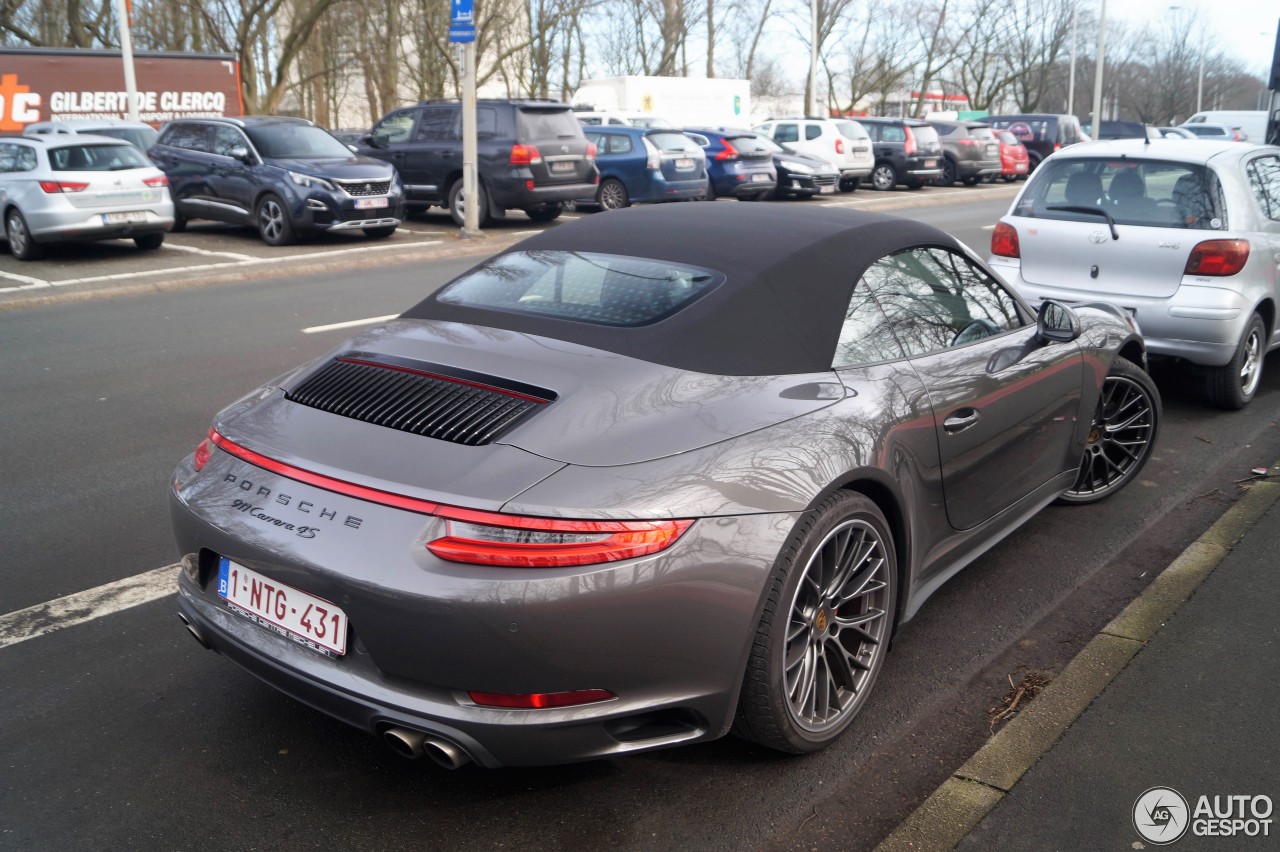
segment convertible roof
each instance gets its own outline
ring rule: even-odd
[[[725,282],[665,319],[649,325],[619,328],[538,315],[512,313],[440,302],[432,295],[403,314],[404,318],[449,321],[504,329],[562,340],[682,369],[721,375],[779,375],[829,371],[854,285],[869,265],[891,252],[922,244],[957,247],[959,243],[943,231],[915,221],[884,215],[823,208],[724,202],[656,205],[601,213],[548,229],[511,247],[507,252],[551,250],[593,252],[662,260],[708,268],[725,274]]]

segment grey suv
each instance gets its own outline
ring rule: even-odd
[[[486,98],[477,103],[478,171],[480,183],[479,223],[481,228],[510,209],[520,209],[536,221],[550,221],[560,215],[563,202],[594,195],[599,176],[594,162],[595,152],[570,106],[559,102]],[[459,225],[463,225],[465,200],[462,190],[461,104],[456,99],[440,99],[396,110],[381,119],[357,145],[361,153],[394,164],[404,182],[408,206],[422,210],[434,206],[446,207]]]
[[[938,120],[929,120],[938,133],[944,151],[943,174],[938,185],[949,186],[958,181],[970,186],[977,184],[981,179],[1000,174],[1001,168],[999,142],[990,126],[982,122]]]

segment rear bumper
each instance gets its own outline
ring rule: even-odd
[[[587,183],[558,184],[539,186],[529,189],[523,181],[516,185],[505,182],[487,183],[485,188],[489,191],[491,206],[503,209],[528,209],[594,195],[597,185],[595,181]]]
[[[24,213],[30,231],[34,239],[41,243],[50,243],[127,238],[165,232],[172,228],[174,221],[174,210],[172,203],[154,205],[144,211],[147,218],[143,222],[124,224],[105,224],[102,215],[113,212],[135,212],[137,208],[129,211],[78,209],[53,213]]]

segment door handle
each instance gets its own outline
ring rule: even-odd
[[[943,425],[945,431],[952,434],[960,432],[976,424],[980,418],[978,410],[971,408],[963,408],[953,413],[944,420]]]

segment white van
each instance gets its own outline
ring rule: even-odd
[[[1266,136],[1267,114],[1266,110],[1251,111],[1233,110],[1200,111],[1189,118],[1184,124],[1203,123],[1221,124],[1241,130],[1247,137],[1247,141],[1263,144]]]

